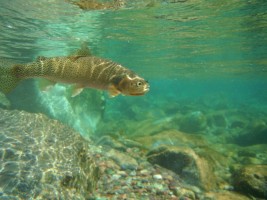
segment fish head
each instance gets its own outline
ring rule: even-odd
[[[128,75],[127,74],[124,78],[123,77],[119,83],[118,82],[117,88],[122,94],[132,96],[138,96],[143,95],[149,91],[149,85],[147,81],[142,78],[138,76],[131,77]]]

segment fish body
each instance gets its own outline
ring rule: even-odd
[[[108,90],[112,97],[116,96],[119,94],[136,96],[137,95],[143,95],[149,91],[149,83],[132,71],[112,61],[94,56],[70,56],[68,57],[56,57],[50,58],[40,57],[34,62],[26,64],[21,64],[15,65],[8,69],[6,68],[0,68],[1,75],[0,78],[0,90],[6,93],[14,88],[20,80],[31,78],[43,78],[50,81],[52,83],[60,82],[61,83],[66,83],[75,85],[73,96],[78,94],[86,87],[99,89],[102,90]]]

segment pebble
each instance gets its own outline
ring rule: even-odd
[[[153,188],[158,190],[159,191],[163,190],[163,185],[161,184],[155,183],[151,186],[153,186]]]
[[[162,175],[158,174],[154,174],[156,175],[153,175],[153,178],[158,180],[162,180],[163,179]]]
[[[118,171],[117,174],[125,177],[127,176],[127,173],[124,171]]]
[[[144,169],[140,171],[140,174],[144,176],[149,175],[149,171],[146,169]]]
[[[136,176],[136,171],[131,171],[129,175],[132,176]]]
[[[115,175],[112,175],[111,179],[113,180],[117,180],[121,178],[121,175],[117,174],[113,174]]]

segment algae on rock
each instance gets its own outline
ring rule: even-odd
[[[259,198],[263,198],[266,199],[267,197],[267,165],[246,165],[248,166],[243,166],[234,170],[233,177],[234,186],[236,190],[243,193],[247,195],[251,195]]]

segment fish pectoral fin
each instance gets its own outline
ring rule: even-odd
[[[111,84],[108,89],[109,95],[110,97],[114,97],[120,94],[121,92],[112,84]]]
[[[46,79],[40,79],[38,82],[38,86],[41,91],[47,91],[51,89],[51,88],[57,83]]]
[[[72,93],[71,97],[74,97],[80,94],[83,90],[84,86],[80,85],[76,85],[78,84],[74,85],[74,87],[72,89]]]

